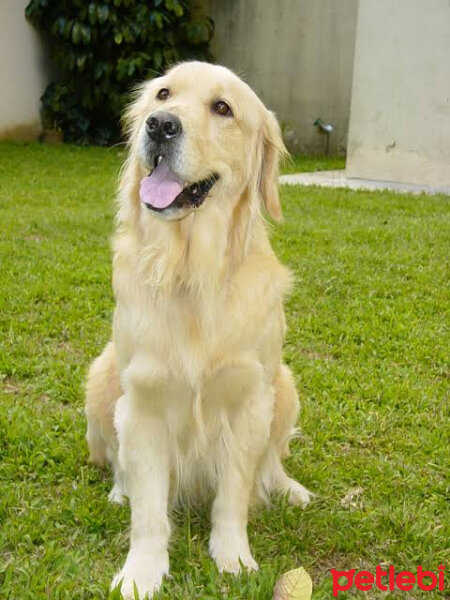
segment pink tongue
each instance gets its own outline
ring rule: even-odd
[[[172,173],[164,159],[162,159],[159,164],[154,170],[151,175],[142,179],[140,186],[140,198],[143,203],[148,204],[156,208],[163,209],[169,206],[183,189],[182,182]]]

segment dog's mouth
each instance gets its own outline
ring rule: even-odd
[[[189,206],[193,208],[198,208],[204,201],[214,184],[219,179],[218,175],[214,173],[208,177],[199,181],[188,185],[175,175],[171,170],[167,161],[163,156],[160,155],[155,158],[154,167],[148,176],[142,179],[140,186],[140,198],[142,203],[150,210],[157,212],[162,212],[171,209],[181,209],[182,207]]]

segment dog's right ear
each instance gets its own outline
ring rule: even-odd
[[[279,197],[278,186],[279,164],[281,159],[289,154],[284,144],[278,122],[274,114],[266,109],[262,129],[262,160],[260,170],[259,191],[264,205],[269,216],[276,221],[282,221],[282,211]]]

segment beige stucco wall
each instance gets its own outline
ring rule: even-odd
[[[35,138],[41,130],[40,113],[40,97],[45,89],[48,77],[39,37],[25,18],[24,13],[28,0],[0,0],[0,138],[27,139]]]
[[[284,129],[291,132],[288,136],[293,149],[317,153],[323,152],[326,145],[325,136],[312,124],[319,117],[336,125],[330,139],[330,149],[332,153],[345,151],[347,136],[350,105],[354,45],[358,0],[204,0],[205,7],[215,21],[216,31],[213,43],[213,51],[216,61],[231,67],[247,81],[278,116]]]
[[[450,0],[360,0],[356,48],[347,165],[347,175],[352,177],[440,186],[450,186]]]

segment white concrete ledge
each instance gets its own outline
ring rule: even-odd
[[[344,170],[332,170],[328,171],[322,171],[282,175],[279,179],[280,184],[309,186],[314,185],[323,187],[340,188],[344,188],[356,190],[388,190],[403,193],[411,193],[416,194],[425,193],[434,194],[441,193],[450,195],[450,187],[439,187],[420,185],[399,183],[386,181],[379,181],[363,179],[347,178]]]

